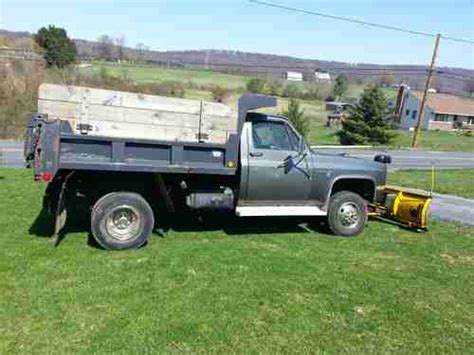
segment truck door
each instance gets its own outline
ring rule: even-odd
[[[247,192],[244,199],[247,204],[258,205],[303,205],[308,203],[311,189],[310,159],[297,152],[300,138],[284,120],[253,120],[248,137],[248,154],[247,159],[248,167]]]

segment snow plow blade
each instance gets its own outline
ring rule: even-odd
[[[427,218],[432,198],[431,194],[421,190],[406,188],[395,186],[382,186],[377,189],[383,196],[382,201],[369,205],[369,215],[393,221],[405,227],[422,231],[427,230]]]

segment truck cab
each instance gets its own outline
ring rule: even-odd
[[[386,173],[386,166],[382,163],[355,158],[344,155],[320,153],[311,149],[304,139],[284,117],[254,113],[250,113],[243,127],[240,146],[241,166],[240,191],[236,212],[240,216],[269,216],[273,215],[288,216],[327,216],[331,195],[344,191],[356,194],[366,201],[372,201],[376,196],[376,187],[385,183]]]

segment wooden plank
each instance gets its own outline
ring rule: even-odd
[[[94,124],[94,131],[89,134],[121,138],[129,136],[138,139],[150,139],[151,136],[153,140],[188,142],[196,142],[197,140],[196,136],[197,132],[196,129],[179,127],[167,127],[151,126],[126,122],[118,124],[116,122],[104,121],[99,121]],[[228,135],[226,131],[215,131],[203,132],[208,134],[209,138],[203,141],[207,142],[218,143],[222,144],[226,143]]]
[[[93,127],[92,135],[108,135],[125,138],[142,138],[149,139],[196,142],[199,131],[208,137],[205,141],[216,143],[225,143],[229,133],[236,131],[237,121],[236,110],[220,103],[204,102],[192,100],[156,96],[81,87],[46,84],[42,84],[39,91],[38,112],[47,113],[50,118],[67,120],[71,122],[76,132],[76,123],[90,123]]]

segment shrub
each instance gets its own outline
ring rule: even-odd
[[[453,128],[456,129],[462,129],[463,127],[463,122],[461,121],[457,121],[459,120],[453,122]]]
[[[342,123],[342,130],[338,132],[341,144],[346,144],[350,145],[357,144],[387,144],[391,142],[395,136],[390,130],[390,122],[388,118],[387,105],[387,100],[382,90],[377,86],[372,86],[365,89],[358,104],[350,110],[349,115]]]
[[[301,98],[302,94],[302,92],[300,88],[297,84],[290,83],[285,86],[285,87],[282,94],[283,97],[296,98]]]
[[[263,94],[265,93],[266,86],[266,82],[264,79],[260,78],[251,78],[247,83],[247,91],[252,93]]]
[[[186,89],[185,85],[181,82],[177,81],[165,81],[159,84],[161,88],[161,93],[162,95],[178,97],[182,98],[184,97],[186,93]]]
[[[272,80],[267,83],[267,94],[276,96],[280,96],[282,93],[283,87],[283,83],[282,85],[281,81],[276,80]]]
[[[216,85],[211,88],[212,97],[214,101],[222,103],[223,102],[230,96],[230,90],[221,86],[217,85]]]
[[[310,129],[309,124],[309,118],[305,115],[304,110],[300,108],[300,104],[296,99],[292,98],[289,102],[287,110],[283,111],[282,115],[288,118],[288,119],[300,134],[305,137],[309,134]]]

